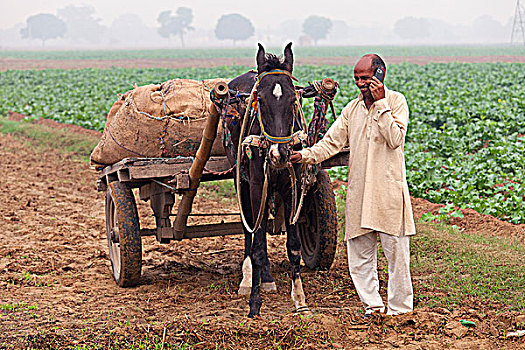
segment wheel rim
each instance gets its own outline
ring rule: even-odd
[[[108,193],[108,197],[106,212],[108,216],[106,221],[107,241],[108,239],[109,256],[111,261],[114,278],[118,281],[120,277],[121,268],[120,259],[120,253],[119,230],[119,224],[117,212],[117,209],[111,196]]]
[[[309,199],[305,204],[303,208],[303,217],[304,221],[300,223],[298,229],[302,245],[302,250],[305,255],[310,256],[314,254],[317,247],[317,237],[319,230],[319,220],[317,216],[317,201],[314,194],[312,192]]]

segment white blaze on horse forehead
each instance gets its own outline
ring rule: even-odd
[[[273,91],[273,95],[275,96],[278,101],[282,95],[282,89],[280,84],[278,83],[276,83]]]

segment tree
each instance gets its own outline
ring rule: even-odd
[[[239,14],[227,14],[229,15],[224,15],[219,19],[215,28],[215,36],[220,40],[232,40],[234,47],[237,40],[245,40],[254,35],[254,27],[249,19]]]
[[[473,33],[473,39],[484,44],[489,43],[501,43],[507,41],[508,30],[499,22],[492,17],[488,15],[484,15],[475,19],[472,25]]]
[[[423,18],[406,17],[397,21],[394,26],[394,32],[402,38],[405,39],[420,39],[425,38],[429,36],[429,22],[427,19]]]
[[[317,45],[318,40],[326,38],[332,27],[332,21],[326,17],[316,16],[314,15],[307,18],[303,23],[303,32],[309,36],[314,40],[314,44]]]
[[[45,46],[45,41],[52,38],[61,37],[65,35],[66,29],[66,24],[56,16],[51,14],[38,14],[28,18],[26,27],[22,28],[20,32],[23,38],[39,39],[42,40],[42,46]]]
[[[186,7],[179,7],[176,12],[176,15],[172,16],[170,10],[161,12],[157,19],[161,26],[159,27],[158,32],[162,37],[169,38],[170,35],[178,36],[181,42],[182,47],[184,47],[184,35],[189,31],[195,30],[191,25],[193,18],[193,14],[191,9]]]
[[[57,10],[58,16],[64,20],[67,26],[67,30],[66,37],[75,41],[82,40],[94,43],[101,42],[105,28],[99,23],[100,19],[94,17],[95,9],[91,6],[83,5],[85,6],[78,6],[70,5]]]
[[[135,14],[125,13],[115,19],[110,26],[108,36],[112,44],[127,44],[125,45],[135,44],[135,45],[148,43],[151,39],[151,36],[155,34],[152,29],[147,27],[139,16]]]

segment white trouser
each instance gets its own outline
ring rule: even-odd
[[[409,236],[395,236],[375,231],[352,239],[347,240],[348,257],[350,274],[358,294],[367,312],[377,311],[384,312],[385,308],[379,293],[379,284],[377,268],[377,234],[379,234],[384,252],[388,262],[388,302],[387,315],[394,315],[413,311],[413,291],[410,273],[410,259]]]

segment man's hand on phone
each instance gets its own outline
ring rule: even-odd
[[[370,83],[369,88],[371,93],[374,100],[375,101],[385,98],[385,91],[383,83],[378,79],[376,78],[378,77],[373,76]]]
[[[296,163],[300,161],[301,161],[302,157],[301,153],[294,151],[293,150],[290,156],[290,162],[292,163]]]

